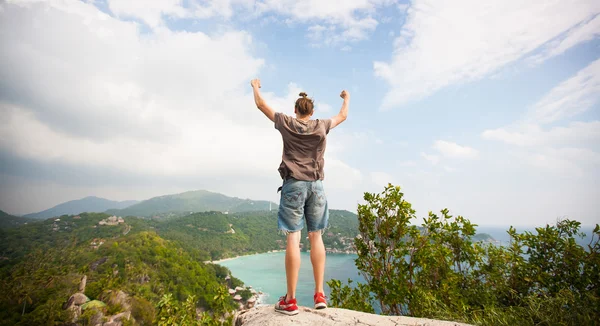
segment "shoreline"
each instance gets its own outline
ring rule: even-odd
[[[228,261],[243,257],[248,256],[256,255],[261,254],[272,253],[281,252],[285,252],[285,249],[281,250],[273,250],[265,252],[259,252],[250,254],[234,256],[235,257],[223,258],[219,260],[211,261],[204,261],[205,264],[218,264],[222,262]]]
[[[243,257],[255,255],[273,253],[284,252],[287,250],[283,249],[279,249],[281,250],[273,250],[265,252],[259,252],[250,254],[234,256],[234,257],[223,258],[219,260],[211,261],[205,261],[202,263],[209,264],[219,264],[219,263],[228,261]],[[355,252],[330,251],[326,251],[326,254],[334,254],[353,255],[357,255],[357,253]],[[310,249],[306,251],[300,251],[310,253]]]

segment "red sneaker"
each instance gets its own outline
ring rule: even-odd
[[[323,309],[327,308],[326,298],[324,294],[319,292],[314,295],[314,305],[315,309]]]
[[[295,298],[288,301],[286,301],[286,296],[283,296],[279,298],[279,302],[275,305],[275,311],[288,315],[294,315],[298,314],[299,311],[297,306],[297,302]]]

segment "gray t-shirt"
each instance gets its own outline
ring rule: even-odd
[[[282,161],[278,170],[281,176],[284,181],[288,176],[298,180],[311,181],[324,180],[324,156],[326,145],[326,137],[329,132],[332,123],[331,119],[302,121],[276,111],[274,120],[275,128],[281,133],[283,141],[283,150]]]

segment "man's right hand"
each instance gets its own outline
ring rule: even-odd
[[[259,79],[253,79],[251,82],[251,86],[254,88],[261,88],[260,81]]]
[[[340,95],[341,98],[345,100],[348,99],[349,99],[350,95],[349,92],[348,92],[345,90],[343,90]]]

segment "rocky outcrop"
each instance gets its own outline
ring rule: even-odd
[[[471,326],[466,324],[456,322],[399,316],[384,316],[336,308],[329,308],[321,310],[317,310],[305,307],[299,307],[299,314],[292,316],[285,315],[274,311],[273,305],[268,305],[238,312],[234,319],[234,326],[264,326],[287,325],[301,325],[340,326],[345,325],[368,326],[376,325],[383,326]]]
[[[71,302],[76,305],[82,305],[91,300],[88,297],[82,293],[78,293],[80,292],[73,294],[69,299],[68,301]]]
[[[131,310],[130,300],[129,296],[125,293],[120,290],[115,292],[111,291],[106,291],[101,297],[102,301],[106,302],[110,305],[117,306],[115,305],[120,305],[122,309],[122,310],[126,311]]]
[[[85,275],[84,274],[80,282],[79,288],[79,292],[84,293],[85,293],[85,289],[87,280],[87,276]]]
[[[79,291],[70,296],[61,308],[72,311],[72,323],[77,323],[83,311],[93,310],[94,312],[89,322],[89,325],[98,326],[122,326],[125,320],[129,321],[133,319],[131,315],[131,305],[130,298],[124,291],[105,291],[101,296],[100,300],[91,300],[84,294],[87,278],[85,274],[81,279],[79,287]],[[111,316],[105,316],[106,308],[107,304],[105,302],[114,307],[119,306],[122,312]],[[107,259],[103,258],[105,260],[100,262],[101,264]]]

